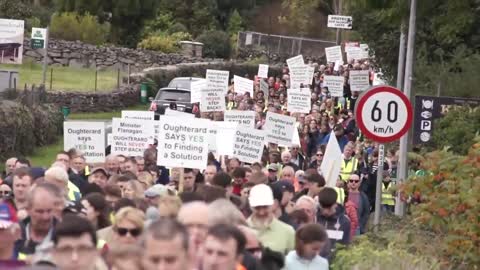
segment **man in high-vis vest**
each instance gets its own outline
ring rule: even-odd
[[[346,145],[344,149],[342,157],[342,161],[340,175],[342,180],[347,182],[351,175],[357,172],[359,164],[358,160],[353,155],[353,147],[350,145]]]
[[[386,171],[386,176],[385,174],[383,178],[382,191],[381,202],[382,206],[382,210],[386,211],[387,212],[392,213],[394,212],[395,204],[395,199],[393,190],[394,188],[394,184],[392,184],[390,177]]]

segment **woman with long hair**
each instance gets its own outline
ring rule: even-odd
[[[94,192],[96,193],[91,193],[82,198],[81,203],[84,208],[85,208],[86,212],[86,216],[89,221],[95,226],[96,230],[99,230],[104,228],[110,226],[109,211],[108,205],[104,195]]]

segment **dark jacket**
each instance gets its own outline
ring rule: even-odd
[[[30,239],[30,235],[29,231],[27,234],[27,229],[28,225],[30,222],[30,217],[27,217],[27,218],[20,222],[21,232],[21,238],[15,242],[14,251],[15,255],[16,254],[22,253],[26,255],[30,255],[35,253],[35,249],[40,243],[34,242],[34,241]],[[47,236],[48,239],[44,239],[43,242],[51,241],[55,233],[55,227],[58,221],[54,218],[52,222],[54,222],[53,223],[49,232]]]
[[[81,177],[75,173],[74,174],[73,170],[69,169],[68,171],[69,181],[73,183],[80,191],[80,193],[84,194],[85,193],[85,189],[88,183],[88,181],[86,181]]]
[[[301,170],[305,170],[305,158],[302,154],[298,153],[298,163],[299,163],[297,167],[297,168]],[[294,158],[292,155],[292,159]]]
[[[338,231],[343,231],[343,236],[341,240],[331,239],[321,252],[320,255],[325,258],[331,260],[332,256],[335,251],[335,246],[337,242],[344,245],[349,245],[351,237],[350,236],[350,221],[345,214],[345,210],[343,206],[337,204],[336,212],[333,216],[327,217],[322,215],[320,210],[317,213],[317,223],[324,226],[326,230],[330,230],[337,231],[336,226],[340,225]]]

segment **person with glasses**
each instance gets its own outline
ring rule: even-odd
[[[115,222],[113,226],[114,237],[113,242],[121,244],[132,245],[136,243],[143,230],[145,218],[145,214],[140,210],[136,208],[130,207],[126,207],[119,210],[115,215]]]
[[[370,204],[368,198],[366,194],[360,190],[361,182],[360,176],[356,174],[352,174],[348,180],[348,184],[347,185],[348,191],[347,195],[346,202],[352,202],[357,210],[357,212],[359,223],[359,227],[355,234],[361,234],[365,233],[366,229],[366,224],[368,220],[370,212]]]
[[[300,146],[298,145],[292,145],[290,149],[291,158],[290,162],[294,164],[297,168],[296,172],[297,171],[299,170],[303,170],[305,166],[305,157],[299,152],[300,148]]]
[[[53,261],[58,268],[64,270],[74,270],[78,269],[87,270],[106,269],[106,266],[99,256],[99,252],[96,247],[97,243],[97,237],[93,225],[85,218],[72,214],[67,214],[61,222],[56,227],[56,233],[53,237],[53,245],[52,257]],[[103,265],[102,269],[99,265]]]
[[[9,185],[5,184],[1,184],[0,187],[0,200],[6,200],[11,199],[12,195],[12,190]]]
[[[320,146],[318,150],[317,150],[313,161],[310,163],[309,168],[315,169],[316,170],[320,173],[320,169],[323,159],[324,155],[325,147],[323,144],[322,146]]]

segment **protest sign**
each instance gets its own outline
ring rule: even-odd
[[[191,84],[191,92],[190,97],[191,95],[191,99],[190,103],[197,103],[201,102],[201,94],[203,90],[207,87],[207,83],[206,79],[200,79],[202,80],[192,81]]]
[[[309,113],[311,109],[311,96],[310,89],[308,88],[303,88],[299,89],[288,89],[287,94],[287,110],[292,113]]]
[[[303,83],[303,86],[311,85],[312,83],[314,72],[314,67],[310,67],[310,66],[305,65],[303,66],[297,66],[289,67],[290,74],[291,80],[291,88],[300,88]]]
[[[231,111],[226,111],[224,114],[224,121],[227,122],[231,122],[238,123],[239,126],[244,127],[250,128],[254,128],[255,124],[255,111],[247,111],[233,110],[229,110]]]
[[[327,27],[332,28],[348,29],[352,29],[352,25],[353,19],[352,21],[352,16],[331,15],[330,15],[328,15],[328,18]]]
[[[286,60],[287,64],[289,68],[296,66],[303,66],[305,65],[303,57],[303,55],[300,55],[293,57]]]
[[[125,111],[121,111],[121,118],[126,119],[149,120],[154,120],[154,112],[152,111],[135,111],[123,110]]]
[[[164,115],[167,116],[174,116],[180,118],[186,117],[187,118],[191,118],[189,119],[195,118],[195,115],[191,113],[181,112],[182,111],[172,110],[167,108]]]
[[[264,92],[263,93],[263,96],[266,98],[268,98],[268,81],[267,83],[264,79],[260,80],[260,91]]]
[[[345,42],[345,52],[347,53],[352,50],[356,50],[355,49],[360,47],[360,43],[358,42]]]
[[[25,24],[23,20],[0,19],[0,46],[1,50],[0,55],[0,63],[5,64],[22,64],[23,51],[24,37],[24,24]]]
[[[122,118],[112,118],[112,128],[113,140],[111,146],[111,150],[112,154],[121,154],[127,156],[143,156],[144,150],[147,149],[153,140],[155,132],[154,127],[154,121],[150,120],[124,119]]]
[[[209,121],[202,119],[194,119],[180,118],[169,116],[165,116],[160,119],[160,129],[158,150],[157,161],[157,165],[171,168],[176,167],[201,169],[205,169],[207,164],[208,150],[208,143],[209,131],[208,129]]]
[[[343,62],[343,58],[341,48],[341,46],[332,46],[334,47],[329,47],[325,48],[325,50],[327,62],[331,63],[335,63],[337,61],[341,61],[342,64]]]
[[[237,128],[237,123],[228,122],[220,121],[210,121],[209,132],[209,137],[208,146],[210,151],[217,154],[222,155],[233,155],[233,144],[234,140],[235,132]]]
[[[67,151],[72,148],[81,151],[87,162],[105,162],[105,141],[106,137],[105,130],[105,122],[91,122],[69,121],[64,123],[64,150]]]
[[[363,91],[369,88],[370,87],[369,76],[370,75],[368,70],[364,70],[356,71],[353,70],[349,72],[349,79],[351,91]]]
[[[267,112],[265,125],[263,129],[265,130],[267,138],[267,143],[272,143],[289,146],[292,144],[293,133],[295,129],[295,124],[296,120],[294,117],[286,116],[277,113]]]
[[[268,78],[268,75],[269,65],[261,64],[259,64],[258,70],[258,74],[257,74],[259,78]]]
[[[358,60],[365,59],[369,58],[368,50],[358,47],[351,47],[347,52],[347,59],[350,60]]]
[[[250,93],[250,97],[253,97],[253,81],[239,76],[234,75],[234,91],[238,93],[245,94],[246,92]]]
[[[332,97],[341,97],[343,96],[344,78],[343,76],[324,76],[324,87],[327,87]]]
[[[233,156],[237,158],[243,162],[250,163],[261,162],[261,159],[266,139],[265,131],[251,128],[238,128],[235,133],[235,137],[233,147]]]
[[[217,70],[207,69],[206,73],[207,87],[208,89],[218,91],[222,90],[224,94],[224,95],[228,92],[229,76],[229,71]]]

